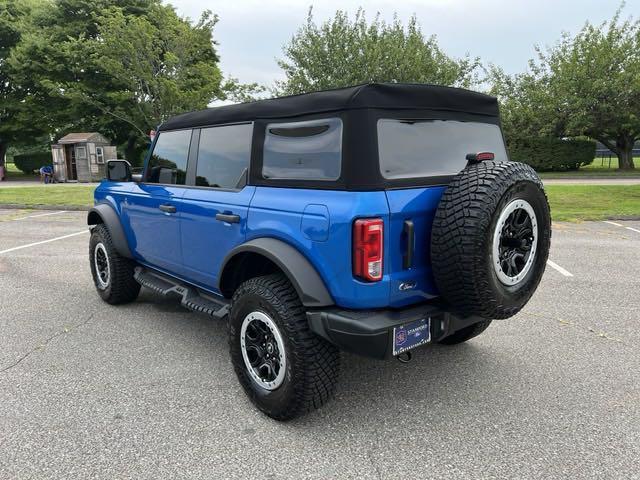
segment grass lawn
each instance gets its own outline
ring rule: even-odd
[[[32,187],[4,187],[0,188],[0,204],[23,204],[31,206],[44,205],[61,205],[88,206],[93,204],[93,196],[94,186],[41,185]]]
[[[601,220],[613,217],[640,216],[640,185],[549,185],[545,187],[551,207],[553,221],[566,221]]]

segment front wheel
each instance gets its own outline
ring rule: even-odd
[[[109,230],[104,224],[98,224],[92,231],[89,245],[90,263],[91,271],[97,292],[104,301],[111,304],[120,304],[130,302],[136,299],[140,290],[140,285],[134,278],[135,263],[131,260],[120,255],[114,247]]]
[[[335,347],[310,331],[302,305],[295,290],[287,278],[279,273],[248,280],[242,284],[234,294],[229,315],[229,339],[231,359],[238,378],[248,397],[263,412],[276,420],[288,420],[320,407],[332,396],[339,373],[339,352]]]

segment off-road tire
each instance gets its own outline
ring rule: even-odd
[[[339,374],[340,357],[337,348],[316,335],[309,329],[304,309],[295,290],[287,278],[281,274],[272,274],[251,279],[241,284],[233,295],[231,308],[229,314],[229,341],[231,360],[240,383],[251,401],[265,414],[277,420],[283,421],[292,419],[321,406],[332,397]],[[267,390],[257,383],[250,375],[243,358],[240,337],[241,326],[246,316],[255,311],[261,312],[269,316],[276,325],[284,342],[286,355],[286,369],[283,383],[274,390]]]
[[[107,227],[103,224],[98,224],[92,229],[89,245],[89,252],[91,271],[96,289],[101,298],[106,302],[113,305],[127,303],[135,300],[138,296],[141,287],[134,277],[135,262],[127,258],[120,255],[114,247],[111,236]],[[103,245],[107,253],[109,272],[109,280],[106,287],[102,286],[98,278],[94,258],[95,249],[99,244]]]
[[[541,180],[531,167],[517,162],[481,162],[470,165],[456,176],[445,191],[436,212],[431,235],[431,253],[433,272],[436,284],[441,294],[453,310],[463,315],[475,315],[489,319],[501,319],[513,316],[525,305],[535,291],[544,272],[549,250],[551,234],[551,220],[548,204]],[[516,285],[505,285],[499,280],[494,268],[492,259],[493,235],[500,215],[507,205],[517,199],[526,200],[534,210],[537,220],[537,248],[531,268]]]
[[[445,345],[456,345],[467,341],[483,333],[489,326],[493,322],[490,320],[484,320],[468,326],[438,341],[437,343]]]

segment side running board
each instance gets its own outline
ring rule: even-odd
[[[182,284],[171,278],[138,266],[135,269],[134,277],[137,282],[158,294],[165,296],[175,296],[181,299],[181,305],[190,310],[206,314],[216,319],[222,319],[228,314],[229,308],[229,302],[222,298],[218,299],[202,295],[198,290],[193,287]]]

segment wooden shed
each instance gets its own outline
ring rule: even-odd
[[[117,158],[116,147],[110,145],[110,141],[99,133],[93,132],[91,133],[71,133],[61,138],[58,143],[52,146],[52,151],[54,175],[57,181],[62,182],[76,181],[81,182],[93,182],[102,180],[105,176],[105,161]]]

